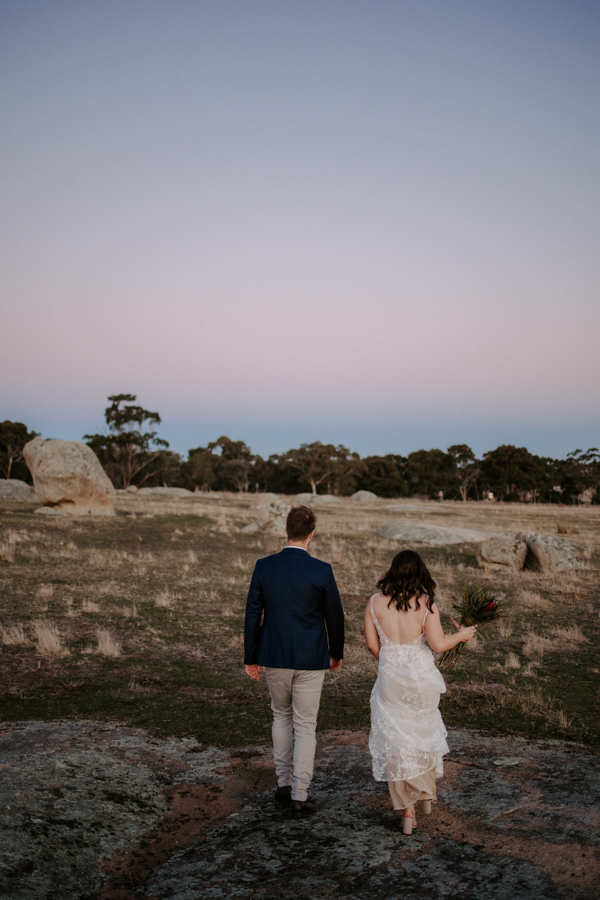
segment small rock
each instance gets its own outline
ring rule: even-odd
[[[310,493],[301,493],[296,495],[292,498],[290,502],[291,506],[306,505],[310,506],[314,500],[317,495]]]
[[[22,480],[16,479],[0,479],[0,499],[8,499],[33,502],[38,502],[38,498],[36,497],[32,487]]]
[[[515,756],[513,757],[501,757],[493,760],[495,766],[500,767],[510,767],[515,766],[522,762],[523,757]]]
[[[259,508],[268,505],[273,502],[278,500],[277,494],[266,492],[257,495],[256,500],[255,498],[251,505],[251,508]]]
[[[44,506],[46,507],[41,507],[34,510],[34,513],[39,514],[59,516],[68,516],[68,513],[62,509],[58,507],[54,507]]]
[[[351,501],[357,503],[367,503],[372,502],[377,500],[378,498],[376,494],[370,491],[365,490],[361,490],[354,493],[351,497]]]
[[[277,499],[268,504],[259,508],[256,520],[243,528],[243,533],[257,533],[272,534],[280,536],[286,536],[285,528],[287,516],[290,510],[290,506],[281,500]]]

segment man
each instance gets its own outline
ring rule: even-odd
[[[261,670],[265,672],[273,714],[272,734],[278,787],[274,799],[281,803],[291,802],[293,818],[312,814],[315,808],[306,798],[312,777],[316,744],[315,730],[325,670],[341,668],[344,639],[344,614],[331,566],[310,556],[307,551],[314,534],[316,519],[314,512],[305,506],[291,508],[286,521],[287,544],[281,552],[257,561],[247,598],[245,627],[245,670],[252,679],[259,680]]]

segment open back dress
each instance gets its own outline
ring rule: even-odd
[[[380,640],[379,672],[371,696],[371,727],[369,743],[375,781],[388,781],[394,808],[400,809],[416,801],[435,797],[435,780],[443,775],[443,757],[449,750],[446,740],[447,733],[438,708],[440,695],[446,691],[444,679],[435,665],[433,655],[426,641],[424,631],[412,641],[400,644],[390,639],[382,629],[375,615],[372,596],[370,603],[370,613]],[[425,611],[423,629],[429,611]]]

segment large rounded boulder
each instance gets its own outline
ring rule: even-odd
[[[111,516],[115,514],[115,489],[91,448],[81,442],[37,438],[25,444],[23,452],[24,459],[33,477],[35,494],[44,506],[60,510],[72,516]]]

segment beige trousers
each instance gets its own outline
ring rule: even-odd
[[[276,772],[279,786],[292,786],[292,799],[303,801],[307,799],[307,792],[312,778],[316,745],[315,730],[325,670],[297,670],[265,667],[265,674],[270,694],[273,717],[272,734]]]

